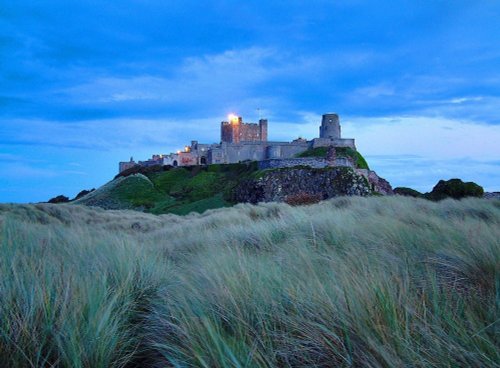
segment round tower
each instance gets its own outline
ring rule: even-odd
[[[320,128],[320,138],[335,139],[341,139],[341,131],[338,114],[333,113],[329,113],[322,116],[322,122]]]

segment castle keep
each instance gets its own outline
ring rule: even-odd
[[[213,164],[227,164],[245,161],[259,161],[261,167],[284,167],[300,165],[341,166],[352,166],[352,162],[342,157],[337,158],[323,159],[324,163],[319,160],[313,160],[306,158],[297,158],[297,156],[305,151],[319,147],[349,147],[356,150],[354,139],[341,138],[341,128],[338,114],[329,113],[323,115],[319,131],[319,138],[308,140],[299,138],[291,142],[280,142],[268,141],[268,119],[260,119],[258,124],[252,123],[244,123],[242,117],[229,114],[228,121],[221,122],[221,143],[205,144],[194,141],[182,151],[163,155],[154,155],[150,160],[135,162],[132,157],[130,161],[119,163],[119,172],[124,171],[136,165],[149,166],[158,165],[187,166]]]
[[[232,143],[263,141],[267,141],[267,126],[268,124],[267,119],[260,119],[259,124],[247,123],[243,123],[242,117],[230,114],[227,121],[221,122],[221,142]]]

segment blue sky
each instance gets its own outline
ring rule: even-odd
[[[500,1],[361,1],[190,1],[129,0],[113,1],[1,1],[0,6],[0,202],[43,201],[61,193],[71,197],[81,190],[100,186],[116,174],[118,161],[130,158],[145,159],[155,153],[171,153],[194,139],[210,143],[219,141],[219,123],[230,112],[239,113],[245,120],[256,121],[259,109],[269,120],[269,139],[286,140],[317,137],[321,113],[334,111],[340,114],[344,137],[356,137],[358,149],[366,156],[371,167],[395,186],[408,186],[428,192],[439,179],[459,178],[475,181],[491,191],[500,189]]]

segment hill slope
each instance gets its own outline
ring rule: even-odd
[[[163,169],[159,167],[156,171],[146,170],[144,174],[139,173],[126,176],[119,176],[102,187],[73,203],[102,207],[106,209],[135,209],[157,214],[165,213],[186,214],[193,211],[202,212],[208,209],[225,207],[234,204],[232,200],[231,189],[257,171],[255,164],[236,164],[232,165],[218,165]]]
[[[127,176],[119,176],[102,187],[75,201],[74,203],[101,207],[107,209],[135,209],[157,214],[167,213],[187,214],[193,211],[201,213],[205,210],[230,206],[242,202],[271,201],[284,201],[290,196],[305,192],[323,199],[344,195],[368,195],[372,193],[372,187],[366,178],[349,168],[345,167],[317,169],[306,167],[258,170],[256,162],[241,164],[218,165],[171,168],[144,169],[139,173],[131,173]]]
[[[310,206],[296,207],[273,203],[252,206],[248,204],[181,217],[173,215],[158,216],[132,211],[112,211],[73,205],[0,205],[0,360],[4,366],[124,367],[349,367],[496,367],[500,357],[497,334],[498,281],[500,277],[500,201],[475,199],[431,201],[399,197],[342,197]]]

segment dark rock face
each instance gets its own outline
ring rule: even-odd
[[[63,195],[60,195],[53,198],[52,198],[47,202],[50,203],[56,204],[59,203],[65,203],[69,202],[69,198]]]
[[[363,175],[359,174],[350,168],[341,167],[321,169],[315,169],[307,167],[299,167],[283,169],[271,170],[263,172],[261,177],[244,181],[233,192],[235,202],[248,202],[252,203],[265,202],[277,202],[284,201],[287,197],[295,195],[298,193],[305,193],[317,196],[324,199],[345,195],[356,195],[365,196],[372,193],[371,185]]]
[[[94,191],[95,191],[95,188],[94,188],[90,190],[83,190],[79,192],[73,200],[77,200]]]

